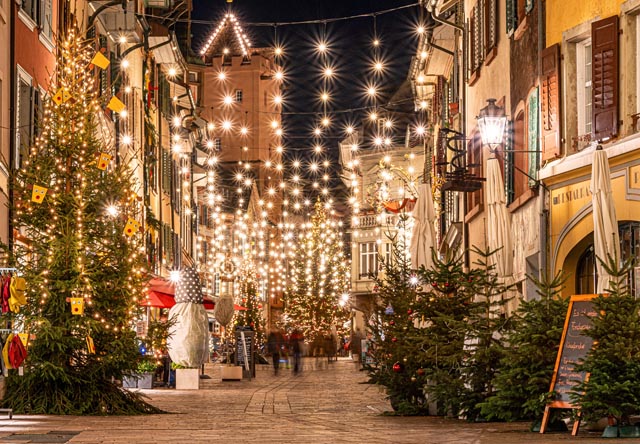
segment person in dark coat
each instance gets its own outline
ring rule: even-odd
[[[294,361],[294,367],[293,369],[296,374],[301,370],[301,362],[300,364],[301,356],[301,350],[303,338],[302,334],[297,328],[290,334],[290,349],[293,355]]]
[[[270,353],[272,357],[274,370],[274,374],[277,376],[279,371],[280,355],[281,349],[283,345],[283,335],[278,331],[272,331],[269,335],[267,343],[268,352]]]

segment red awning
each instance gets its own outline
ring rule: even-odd
[[[150,288],[148,288],[152,291],[158,292],[173,296],[175,293],[175,284],[168,280],[163,278],[152,278],[149,282]]]
[[[170,308],[175,305],[175,301],[173,295],[155,291],[149,290],[148,294],[148,298],[141,300],[140,305],[151,307],[164,308]]]

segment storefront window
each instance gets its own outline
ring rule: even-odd
[[[595,292],[597,275],[596,272],[596,267],[594,249],[593,245],[590,245],[579,259],[577,268],[576,287],[577,294],[592,294]]]

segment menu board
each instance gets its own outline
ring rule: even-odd
[[[591,319],[597,315],[594,305],[593,300],[597,295],[578,295],[571,297],[566,318],[561,342],[556,362],[550,390],[556,392],[555,400],[548,406],[552,408],[578,408],[572,405],[569,394],[580,381],[584,381],[586,373],[576,371],[575,366],[586,357],[593,344],[593,339],[586,334],[592,326]]]

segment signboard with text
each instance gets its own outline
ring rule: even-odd
[[[555,392],[555,399],[546,407],[540,432],[544,433],[551,408],[564,408],[569,409],[580,408],[571,403],[570,394],[576,385],[585,380],[587,372],[579,372],[575,368],[587,355],[593,345],[593,340],[587,333],[592,326],[592,320],[597,314],[592,300],[598,295],[573,295],[570,300],[550,388],[550,392]],[[573,431],[577,434],[577,428]]]

